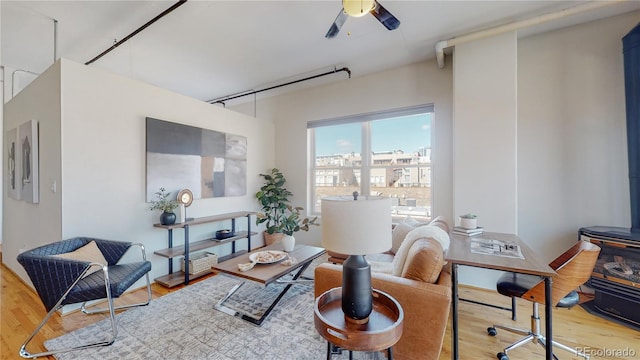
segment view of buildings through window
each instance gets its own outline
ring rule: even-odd
[[[433,114],[433,106],[425,106],[406,110],[323,122],[311,123],[309,127],[313,164],[312,168],[310,193],[314,213],[320,213],[320,200],[327,196],[347,196],[358,190],[359,194],[384,196],[392,199],[392,215],[402,217],[409,215],[420,218],[430,218],[432,193],[431,180],[431,129]]]

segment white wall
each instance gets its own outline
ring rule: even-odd
[[[332,118],[431,103],[435,106],[434,132],[433,185],[437,190],[434,195],[433,212],[437,215],[452,216],[451,139],[451,106],[452,86],[450,69],[439,70],[434,60],[369,75],[347,79],[330,84],[296,91],[288,94],[259,100],[255,107],[257,116],[262,119],[272,120],[276,125],[276,166],[285,174],[288,184],[287,188],[295,195],[293,202],[298,205],[306,204],[305,209],[310,208],[306,198],[308,175],[307,142],[306,126],[308,121]],[[320,229],[315,227],[308,233],[300,232],[296,233],[296,239],[308,244],[320,244]],[[233,107],[234,110],[254,115],[254,102]]]
[[[253,196],[260,186],[259,172],[274,165],[274,128],[271,122],[253,118],[158,88],[66,60],[60,60],[55,66],[61,68],[61,80],[43,89],[42,76],[10,101],[6,106],[20,113],[39,111],[32,116],[43,123],[57,123],[60,128],[50,131],[41,127],[41,144],[61,140],[62,146],[42,146],[41,155],[58,153],[59,160],[41,157],[40,190],[43,197],[39,205],[31,205],[32,214],[16,214],[13,206],[5,207],[5,240],[3,246],[3,261],[20,275],[25,274],[15,260],[19,247],[30,248],[56,240],[78,236],[86,236],[144,243],[153,266],[151,278],[166,274],[169,265],[165,258],[154,255],[152,251],[167,247],[167,231],[151,227],[159,221],[159,213],[149,211],[145,198],[145,116],[245,136],[248,143],[247,178],[247,195],[238,197],[197,199],[189,209],[189,216],[199,217],[243,210],[258,210],[258,204]],[[214,230],[230,226],[229,222],[193,227],[191,241],[213,236]],[[41,106],[44,92],[59,94],[57,104],[63,108],[56,113]],[[181,229],[174,232],[174,245],[180,245],[183,237]],[[213,249],[219,254],[229,253],[230,245]],[[49,189],[53,181],[57,181],[57,193],[52,193]],[[260,235],[251,244],[255,247],[263,241]],[[47,213],[42,220],[37,214],[46,209]],[[51,120],[44,119],[42,113],[47,113]],[[237,222],[239,230],[247,226]],[[13,119],[15,115],[7,114],[7,119]],[[49,232],[44,227],[51,223]],[[24,228],[33,233],[24,234]],[[23,202],[16,205],[26,207]],[[240,250],[244,243],[238,243]],[[45,221],[40,226],[38,220]]]
[[[0,124],[3,124],[3,129],[2,134],[5,134],[6,132],[4,129],[4,106],[5,98],[4,100],[5,88],[5,72],[2,59],[2,48],[0,45],[0,79],[2,88],[0,90],[0,94],[2,94],[0,97]],[[0,139],[0,146],[4,147],[4,135]],[[3,201],[4,195],[0,202],[0,209],[3,205]],[[2,11],[0,5],[0,20],[2,17]],[[2,37],[2,31],[0,25],[0,40]],[[2,221],[0,218],[0,229],[2,229]],[[0,247],[2,243],[2,237],[0,234]],[[0,174],[4,174],[4,170],[0,172]]]
[[[517,145],[516,141],[517,121],[517,72],[516,61],[517,43],[516,34],[512,32],[466,44],[456,46],[453,62],[454,72],[454,208],[455,214],[473,213],[477,215],[479,224],[498,232],[514,233],[516,229],[516,196],[517,192],[516,183],[517,168],[516,161]]]
[[[518,190],[518,233],[539,251],[548,261],[577,241],[577,231],[580,227],[598,225],[630,227],[630,216],[622,46],[621,38],[640,22],[640,12],[620,16],[576,26],[520,40],[518,48]]]
[[[307,147],[305,127],[307,121],[433,102],[436,106],[434,213],[454,218],[454,193],[459,204],[455,211],[464,212],[482,210],[480,225],[515,232],[546,260],[550,260],[577,239],[577,230],[583,226],[595,225],[630,226],[629,213],[621,39],[640,19],[640,13],[637,12],[517,40],[517,45],[500,52],[503,57],[497,64],[507,65],[508,77],[495,79],[492,75],[485,79],[486,92],[499,91],[508,102],[492,101],[492,108],[484,106],[483,120],[492,123],[506,119],[500,130],[509,146],[498,157],[507,159],[507,179],[501,178],[506,173],[491,159],[487,159],[498,172],[484,179],[482,184],[505,183],[509,193],[497,214],[489,211],[493,198],[477,203],[478,208],[464,209],[461,196],[474,187],[475,176],[460,177],[457,170],[454,188],[452,144],[465,134],[453,133],[453,74],[450,66],[441,70],[431,61],[283,95],[258,101],[256,107],[259,118],[273,120],[276,125],[276,165],[285,172],[298,202],[303,203],[307,182]],[[494,282],[485,280],[486,274],[480,272],[464,280],[479,286],[494,287]],[[470,100],[465,107],[456,105],[456,115],[473,114],[479,107]],[[476,145],[486,142],[487,130],[492,141],[496,141],[488,127],[483,127],[481,136],[467,136],[467,140],[477,139]],[[319,230],[299,236],[306,242],[319,243]],[[247,103],[232,108],[253,115],[254,103]],[[485,60],[480,57],[471,75],[478,80]],[[456,73],[456,83],[467,82]],[[456,51],[457,62],[464,52]],[[469,161],[456,155],[456,161]],[[470,43],[466,50],[474,50]]]
[[[517,233],[517,166],[516,162],[517,144],[517,37],[515,31],[504,34],[456,46],[453,60],[454,76],[454,209],[456,215],[471,213],[478,215],[478,225],[496,232]],[[500,273],[477,269],[460,268],[459,282],[490,288],[493,288]]]
[[[21,124],[32,119],[38,121],[39,127],[39,164],[40,179],[59,179],[61,174],[60,161],[61,157],[60,136],[61,97],[60,92],[61,81],[60,76],[60,64],[56,63],[10,101],[5,104],[4,125],[5,131],[17,127]],[[61,197],[46,190],[46,181],[41,181],[39,191],[40,199],[38,204],[33,204],[8,198],[7,189],[7,178],[3,176],[3,228],[2,261],[11,269],[26,279],[24,271],[16,261],[16,257],[20,251],[60,239],[62,225],[61,202]],[[7,169],[7,149],[3,149],[3,169]]]

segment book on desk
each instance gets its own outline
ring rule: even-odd
[[[473,236],[482,234],[485,230],[481,227],[478,227],[474,229],[466,229],[459,226],[455,226],[452,231],[453,234],[461,235],[466,236]]]

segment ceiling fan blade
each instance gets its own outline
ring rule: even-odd
[[[344,9],[341,9],[333,24],[331,26],[325,37],[329,39],[335,37],[338,33],[348,17],[348,16],[344,11]]]
[[[400,21],[393,15],[382,6],[379,2],[374,0],[375,5],[373,9],[371,10],[371,14],[379,21],[389,30],[393,30],[397,29],[400,25]]]

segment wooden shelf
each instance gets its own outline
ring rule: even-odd
[[[166,287],[170,288],[175,286],[184,284],[185,274],[182,270],[171,274],[165,275],[154,279],[156,283]],[[218,261],[221,262],[228,260],[247,253],[247,250],[241,250],[234,253],[224,256],[218,258]],[[208,270],[198,273],[189,275],[189,280],[193,280],[202,276],[210,274],[214,271]]]
[[[235,236],[225,239],[219,240],[214,238],[210,239],[206,239],[194,242],[189,243],[189,251],[193,252],[213,247],[219,246],[223,244],[228,243],[242,239],[246,238],[250,234],[246,231],[238,231]],[[153,252],[154,254],[168,258],[171,258],[179,256],[184,255],[185,251],[185,246],[176,246],[172,248],[161,249]],[[251,232],[251,237],[258,234],[255,232]]]
[[[170,225],[154,224],[154,227],[167,230],[169,248],[154,250],[154,254],[167,258],[169,265],[169,274],[155,279],[156,282],[167,287],[171,287],[182,284],[188,285],[189,281],[207,274],[211,273],[210,269],[197,274],[190,274],[186,280],[184,271],[173,271],[173,258],[183,255],[188,262],[191,253],[197,251],[215,247],[228,243],[232,243],[231,254],[223,256],[218,256],[218,262],[222,262],[240,255],[246,253],[251,250],[251,238],[259,233],[251,231],[251,215],[255,215],[255,212],[247,211],[240,211],[231,213],[217,215],[192,219],[184,222]],[[234,236],[223,239],[210,238],[191,242],[189,239],[189,231],[192,226],[226,221],[231,219],[231,231],[235,232]],[[184,229],[184,234],[185,244],[180,246],[173,246],[173,229]],[[236,219],[244,218],[247,222],[245,231],[236,231]],[[236,241],[247,239],[247,250],[236,250]],[[188,245],[188,253],[185,253],[185,245]],[[189,264],[187,261],[185,267],[188,272]]]
[[[187,225],[191,226],[203,224],[208,223],[217,222],[237,218],[248,217],[246,216],[257,214],[254,212],[243,211],[218,215],[206,217],[196,218],[182,223],[178,223],[170,225],[164,225],[157,223],[152,226],[165,229],[174,229],[183,228]]]

